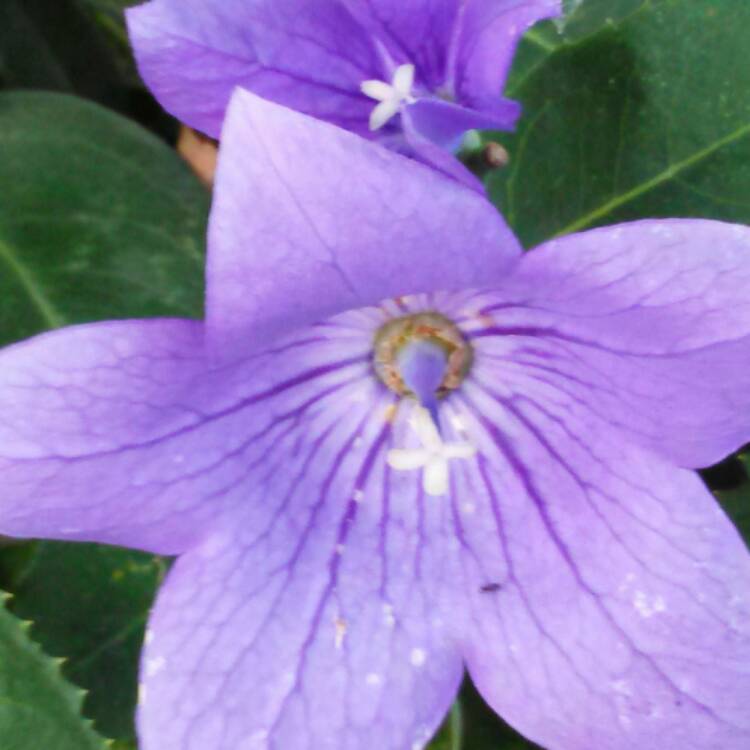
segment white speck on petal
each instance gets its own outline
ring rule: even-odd
[[[133,344],[128,338],[122,337],[115,337],[111,342],[112,350],[119,356],[124,357],[132,353],[133,348]]]
[[[642,617],[649,618],[656,614],[666,611],[666,603],[662,597],[658,596],[651,598],[641,591],[635,591],[633,598],[633,603],[634,607]]]
[[[389,627],[394,627],[396,623],[396,619],[394,613],[394,609],[392,605],[388,603],[383,605],[384,620],[385,624]]]
[[[355,502],[360,503],[364,500],[364,495],[363,491],[358,489],[353,492],[352,498]]]
[[[430,739],[432,732],[425,727],[419,727],[412,743],[411,750],[422,750]]]
[[[148,645],[152,643],[154,639],[154,634],[152,629],[151,628],[147,628],[145,632],[144,640],[144,644]]]
[[[371,686],[379,686],[382,682],[382,678],[379,674],[375,673],[369,673],[366,677],[366,683]]]
[[[618,680],[611,683],[613,690],[621,695],[632,696],[632,687],[628,681],[624,680]]]
[[[423,469],[423,489],[429,496],[441,496],[447,493],[449,486],[449,460],[468,459],[476,455],[476,448],[468,443],[444,443],[429,411],[420,405],[415,405],[410,418],[409,423],[419,438],[423,448],[415,449],[394,449],[389,451],[386,458],[388,465],[395,470],[408,470]]]
[[[147,690],[145,685],[142,681],[138,686],[138,703],[141,705],[145,704],[147,695]]]
[[[340,618],[336,618],[334,621],[335,632],[334,643],[336,649],[340,649],[342,648],[347,631],[347,626],[345,621]]]
[[[465,424],[461,417],[457,415],[452,415],[450,418],[451,423],[455,430],[461,432],[465,432],[466,428]]]
[[[241,745],[241,750],[262,750],[267,747],[268,731],[265,729],[259,729],[247,738],[247,742]]]
[[[361,83],[360,88],[363,94],[379,102],[374,108],[369,118],[369,127],[372,132],[381,128],[400,111],[403,105],[411,103],[415,101],[411,91],[414,81],[415,69],[413,64],[402,64],[394,72],[391,84],[378,80],[366,80]]]
[[[152,677],[154,676],[163,670],[167,663],[166,659],[162,655],[157,657],[148,658],[145,663],[145,672],[147,677]]]
[[[424,665],[426,661],[427,655],[426,651],[421,648],[414,648],[411,652],[410,657],[410,661],[413,666],[418,668]]]
[[[658,223],[651,226],[650,229],[651,234],[666,239],[672,239],[676,237],[675,231],[670,227],[662,223]]]

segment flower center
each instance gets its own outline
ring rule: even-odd
[[[396,318],[380,328],[375,337],[374,354],[374,364],[376,372],[385,385],[398,394],[416,397],[425,407],[429,408],[427,401],[443,397],[452,390],[458,388],[471,368],[473,353],[471,347],[454,324],[442,315],[434,312],[426,312]]]
[[[420,448],[392,449],[387,453],[387,462],[394,469],[404,471],[423,469],[422,484],[426,494],[437,496],[445,494],[449,486],[449,460],[471,458],[476,452],[474,446],[465,442],[444,442],[439,426],[438,411],[438,399],[461,384],[471,366],[472,351],[454,324],[438,313],[421,313],[396,319],[383,326],[376,336],[374,351],[375,368],[382,381],[391,389],[403,396],[410,396],[417,400],[410,415],[409,424],[419,439]]]
[[[380,80],[366,80],[361,83],[360,88],[365,95],[379,102],[373,109],[369,119],[369,127],[372,132],[381,128],[400,111],[403,105],[414,102],[415,98],[412,94],[412,88],[414,83],[415,69],[413,64],[404,64],[397,67],[394,73],[390,84]]]

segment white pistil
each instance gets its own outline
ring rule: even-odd
[[[447,493],[449,482],[449,459],[467,459],[475,456],[476,448],[468,443],[444,443],[429,411],[420,405],[415,405],[409,423],[419,438],[423,448],[416,449],[391,449],[387,455],[387,464],[396,470],[410,470],[423,469],[423,488],[426,494],[433,496],[440,496]]]
[[[415,69],[413,64],[402,64],[394,72],[391,84],[378,80],[366,80],[361,83],[360,88],[365,95],[379,102],[374,108],[370,116],[369,125],[371,131],[375,131],[381,128],[400,111],[403,104],[411,103],[415,100],[411,92],[414,81]]]

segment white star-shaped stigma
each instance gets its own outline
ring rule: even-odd
[[[423,488],[426,494],[433,496],[445,495],[448,491],[449,479],[449,459],[467,459],[475,456],[476,448],[468,443],[444,443],[429,411],[420,405],[416,405],[412,412],[409,423],[419,438],[422,445],[420,449],[393,449],[388,452],[386,459],[389,466],[394,469],[407,471],[423,468]]]
[[[362,82],[360,86],[362,93],[379,102],[374,108],[370,116],[369,123],[370,130],[374,131],[380,129],[394,116],[398,113],[404,103],[411,103],[415,100],[411,93],[415,75],[415,69],[413,64],[402,64],[394,72],[391,85],[381,80],[367,80]]]

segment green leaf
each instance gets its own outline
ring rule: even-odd
[[[165,315],[197,317],[202,313],[204,243],[209,196],[173,151],[142,128],[96,105],[66,95],[16,92],[0,94],[0,182],[3,186],[3,199],[0,203],[0,345],[66,323],[103,319]]]
[[[66,91],[72,90],[73,84],[64,66],[54,53],[41,31],[30,16],[26,7],[18,0],[4,0],[0,12],[0,70],[0,85],[17,87],[23,86]]]
[[[127,106],[128,96],[127,89],[137,80],[133,73],[130,52],[124,49],[126,39],[111,40],[109,32],[105,32],[92,16],[91,11],[81,0],[3,0],[0,10],[0,58],[3,62],[5,85],[17,88],[36,88],[64,91],[93,99],[105,105],[121,109]]]
[[[429,746],[429,750],[536,750],[537,746],[528,741],[515,731],[487,706],[468,677],[466,677],[459,696],[439,732]]]
[[[1,606],[6,597],[0,599],[0,734],[3,750],[39,750],[43,748],[58,750],[104,750],[106,744],[80,715],[82,691],[66,683],[60,674],[57,662],[44,655],[38,646],[27,637],[28,625],[17,620]]]
[[[564,13],[562,17],[539,23],[527,32],[516,51],[506,88],[506,94],[514,98],[521,95],[525,81],[536,69],[544,63],[550,54],[557,51],[566,44],[577,42],[606,28],[621,22],[634,12],[641,8],[647,0],[563,0]]]
[[[442,727],[436,736],[428,746],[428,750],[465,750],[465,746],[463,743],[463,713],[460,701],[458,699],[454,704]]]
[[[79,0],[83,7],[87,8],[97,16],[103,19],[107,19],[117,29],[117,33],[127,42],[127,33],[124,18],[124,12],[128,7],[132,7],[140,4],[143,0]]]
[[[526,245],[532,245],[550,237],[598,225],[651,216],[695,216],[750,223],[750,66],[737,63],[747,57],[747,30],[750,26],[750,4],[743,0],[585,0],[567,21],[563,37],[552,37],[547,24],[541,58],[517,74],[507,92],[522,101],[525,114],[515,135],[490,134],[505,145],[511,156],[511,166],[488,177],[488,189]],[[535,31],[524,44],[535,44]]]
[[[463,742],[462,749],[467,750],[535,750],[537,746],[528,741],[515,731],[489,708],[467,677],[462,688],[460,697],[462,709],[463,725]]]
[[[745,480],[732,490],[720,490],[715,493],[727,513],[735,524],[746,541],[750,546],[750,454],[739,455],[739,460],[746,470],[747,476]]]
[[[565,9],[564,18],[555,23],[565,41],[572,42],[579,41],[602,30],[606,27],[621,23],[633,14],[640,11],[651,0],[564,0],[563,4]]]
[[[114,47],[118,52],[118,58],[122,69],[129,74],[135,74],[135,67],[125,22],[124,9],[139,4],[142,0],[76,0],[82,9],[103,29]]]
[[[0,94],[0,182],[5,187],[0,208],[0,339],[3,343],[67,323],[119,317],[201,315],[203,289],[203,252],[209,196],[173,151],[138,126],[97,106],[68,96],[33,93]],[[132,738],[139,649],[146,617],[165,564],[160,559],[134,552],[91,545],[44,543],[3,548],[0,561],[16,596],[13,610],[35,622],[33,633],[50,653],[67,658],[64,675],[89,690],[84,710],[105,734],[124,740]]]
[[[105,735],[121,739],[134,738],[133,717],[136,703],[138,658],[146,621],[156,589],[167,569],[163,558],[128,550],[91,544],[72,544],[48,542],[38,544],[35,556],[14,586],[12,611],[19,616],[33,621],[32,635],[48,653],[66,658],[63,670],[65,676],[88,691],[84,711]]]

